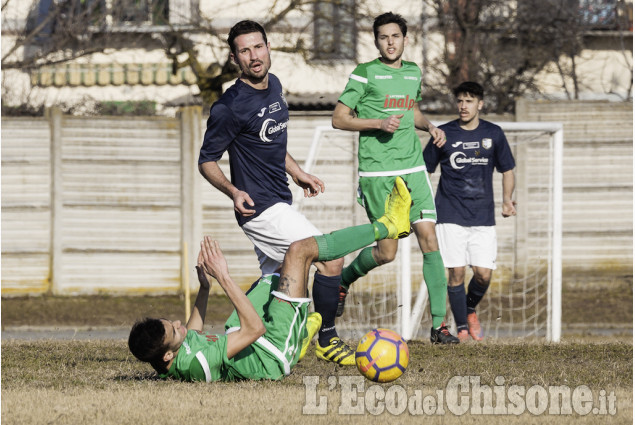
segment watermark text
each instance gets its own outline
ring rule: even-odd
[[[603,389],[595,392],[585,385],[580,385],[573,388],[565,385],[557,386],[534,386],[508,385],[503,376],[496,376],[493,386],[481,384],[481,376],[453,376],[443,389],[429,390],[407,388],[396,383],[385,385],[372,384],[360,375],[354,376],[330,376],[326,379],[327,389],[319,388],[320,376],[303,376],[305,388],[305,403],[302,410],[303,414],[324,415],[331,409],[337,408],[338,414],[366,414],[377,415],[387,412],[393,415],[409,414],[414,415],[441,415],[450,414],[458,416],[467,414],[476,415],[520,415],[527,412],[533,415],[615,415],[617,398],[614,391],[607,392]]]

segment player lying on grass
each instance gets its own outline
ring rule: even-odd
[[[190,319],[185,328],[179,320],[145,318],[133,325],[128,341],[129,349],[139,360],[149,362],[162,378],[172,377],[188,381],[203,381],[251,379],[280,379],[290,373],[291,369],[306,351],[310,341],[321,325],[321,318],[314,312],[307,322],[308,309],[307,286],[309,269],[314,261],[327,261],[345,256],[378,240],[406,236],[410,230],[409,212],[412,200],[404,181],[398,176],[391,192],[387,197],[385,214],[373,223],[342,229],[329,234],[311,237],[292,243],[285,255],[280,274],[263,276],[246,295],[230,277],[227,264],[217,241],[205,236],[201,244],[197,267],[200,287]],[[210,286],[206,273],[213,276],[218,282],[235,308],[226,325],[227,332],[223,336],[202,333]]]

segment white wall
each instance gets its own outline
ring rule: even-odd
[[[190,287],[196,287],[194,268],[199,239],[206,233],[218,239],[228,255],[229,267],[236,281],[245,289],[259,276],[257,261],[251,245],[235,222],[231,201],[201,178],[195,167],[207,115],[195,107],[184,110],[178,118],[69,117],[54,112],[46,119],[3,118],[1,125],[2,181],[2,294],[71,293],[158,293],[179,291],[189,271]],[[564,123],[564,158],[563,263],[566,274],[632,275],[632,177],[632,104],[600,102],[520,102],[518,121],[559,121]],[[332,132],[319,157],[323,166],[314,172],[327,183],[327,193],[302,203],[303,212],[325,233],[346,225],[366,223],[365,213],[356,203],[355,134],[346,132]],[[529,149],[517,154],[519,160],[517,199],[531,199],[520,204],[518,219],[500,221],[501,244],[498,277],[503,277],[514,256],[522,258],[509,238],[529,215],[541,226],[542,199],[522,196],[538,183],[535,168],[549,152]],[[303,165],[317,125],[329,125],[329,116],[293,115],[289,127],[289,152]],[[421,255],[414,249],[413,268],[420,268]],[[529,249],[540,254],[541,243],[530,243]],[[226,156],[220,166],[228,173]],[[422,141],[427,143],[427,135],[421,132]]]

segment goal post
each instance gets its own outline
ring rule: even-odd
[[[523,336],[544,337],[549,341],[558,342],[561,336],[562,238],[562,189],[563,125],[555,122],[498,122],[508,138],[517,162],[515,198],[518,202],[518,214],[515,218],[499,219],[502,191],[498,173],[494,173],[495,198],[497,211],[498,259],[489,290],[479,308],[479,317],[488,337]],[[428,338],[430,321],[426,286],[422,274],[422,256],[414,236],[399,241],[398,257],[391,263],[378,267],[352,285],[344,315],[336,322],[339,332],[352,338],[360,337],[373,327],[386,327],[397,329],[406,340]],[[336,130],[326,124],[315,126],[303,169],[325,181],[326,192],[305,202],[301,188],[295,195],[295,205],[322,231],[328,232],[336,229],[368,222],[365,212],[356,202],[357,180],[357,133]],[[431,176],[435,191],[439,174],[438,170]],[[446,319],[453,324],[452,312],[448,304]],[[346,264],[350,263],[357,253],[346,256]],[[422,141],[426,143],[427,133],[421,133]]]

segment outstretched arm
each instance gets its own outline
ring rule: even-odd
[[[291,155],[287,152],[285,160],[285,165],[286,171],[292,178],[296,184],[304,189],[304,197],[312,197],[316,196],[320,193],[323,193],[325,189],[324,183],[317,177],[303,171]]]
[[[214,277],[226,294],[236,310],[241,325],[239,330],[228,335],[227,344],[227,355],[230,359],[265,333],[266,329],[260,317],[247,297],[234,281],[230,277],[226,260],[221,250],[218,242],[206,236],[201,243],[202,263],[199,264],[204,271]]]
[[[245,203],[253,208],[254,203],[247,192],[241,191],[228,180],[218,165],[217,161],[208,161],[199,165],[199,171],[207,181],[211,183],[216,188],[233,200],[235,211],[245,217],[253,215],[256,210],[245,208]]]
[[[192,312],[186,326],[188,330],[202,331],[205,318],[209,295],[210,285],[202,265],[202,250],[198,257],[198,263],[196,267],[200,286]]]
[[[512,197],[515,186],[515,178],[513,170],[510,170],[503,173],[502,179],[503,191],[503,198],[502,213],[503,217],[516,216],[516,201],[513,200]]]

